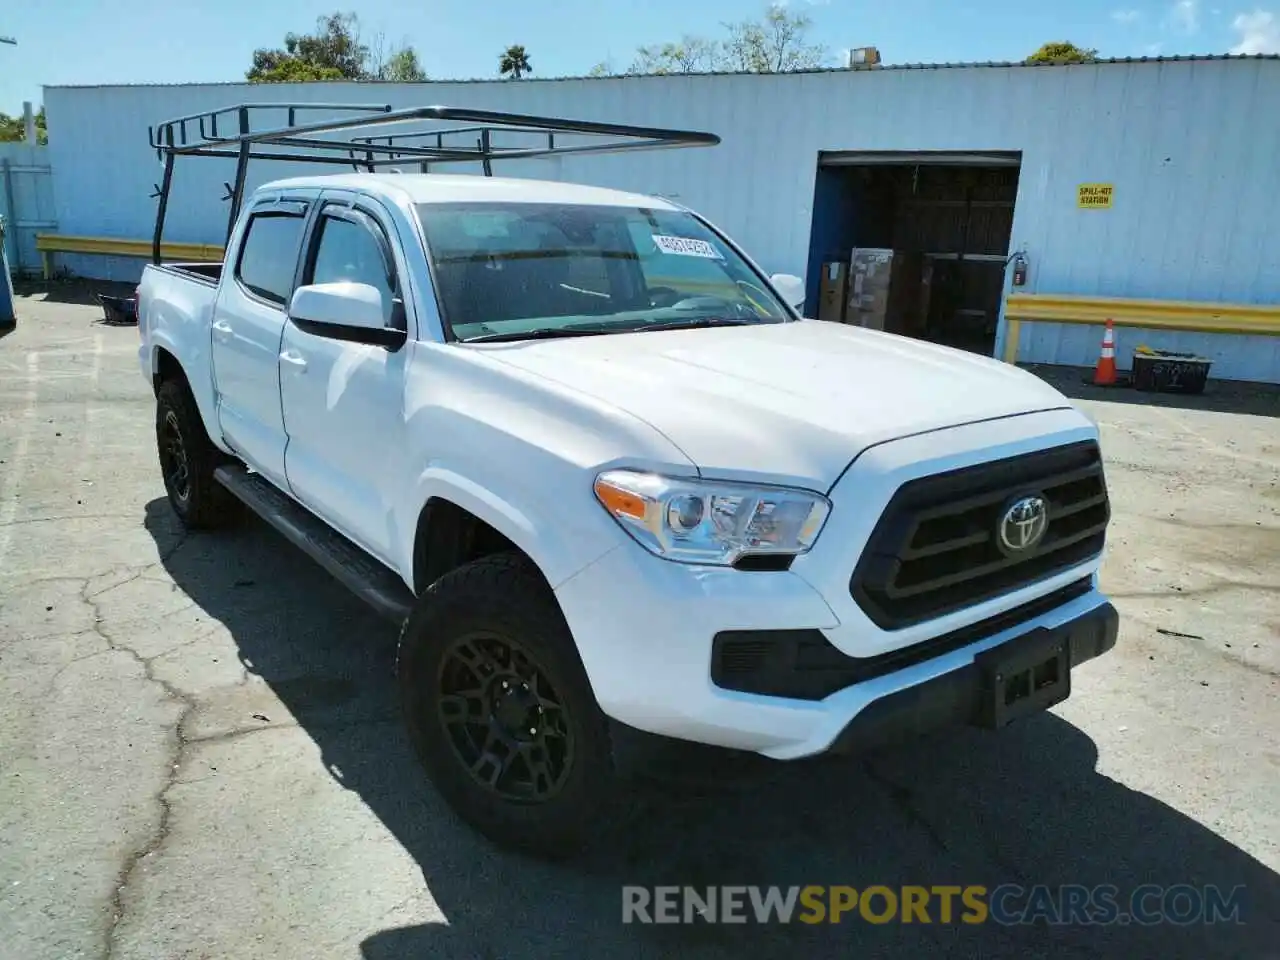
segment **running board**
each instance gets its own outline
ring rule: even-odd
[[[237,465],[225,465],[215,469],[215,479],[251,510],[261,517],[384,617],[401,624],[408,617],[415,598],[395,574],[262,477]]]

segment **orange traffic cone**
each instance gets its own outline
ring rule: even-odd
[[[1115,359],[1115,347],[1113,323],[1112,319],[1106,319],[1105,330],[1100,353],[1100,357],[1096,365],[1093,384],[1099,386],[1112,386],[1116,384],[1117,378]]]

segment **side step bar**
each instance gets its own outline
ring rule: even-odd
[[[263,477],[237,465],[226,465],[215,469],[215,479],[251,510],[266,521],[336,578],[385,617],[400,624],[407,618],[415,600],[398,576],[279,490]]]

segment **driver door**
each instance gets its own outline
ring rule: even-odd
[[[285,328],[280,354],[281,392],[286,440],[285,465],[291,489],[302,503],[369,552],[390,564],[392,557],[390,477],[398,475],[392,464],[404,448],[403,390],[409,344],[395,348],[346,341],[303,330],[291,317]],[[401,294],[403,267],[398,265],[391,239],[395,234],[388,215],[369,201],[326,194],[307,243],[300,285],[345,281],[369,284],[381,292],[388,325],[407,329],[408,318]]]

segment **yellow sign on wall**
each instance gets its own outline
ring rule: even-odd
[[[1110,209],[1113,204],[1113,194],[1114,188],[1112,184],[1104,183],[1088,183],[1078,185],[1078,207],[1088,209]]]

